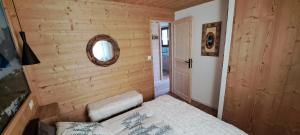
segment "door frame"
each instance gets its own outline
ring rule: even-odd
[[[231,42],[232,38],[234,21],[235,13],[235,0],[229,0],[228,5],[227,23],[226,30],[225,44],[224,51],[223,63],[221,77],[220,91],[218,108],[218,112],[217,117],[220,119],[222,119],[224,106],[224,102],[227,82],[228,72],[229,71],[228,69],[230,57]]]
[[[151,18],[149,22],[150,30],[150,39],[151,53],[151,57],[152,67],[154,66],[153,62],[152,49],[152,27],[151,29],[152,22],[165,22],[169,23],[169,91],[171,91],[172,81],[171,76],[172,78],[172,70],[173,66],[171,60],[172,60],[171,55],[171,47],[173,42],[173,36],[171,35],[173,32],[172,24],[174,20],[166,20],[154,18]],[[162,65],[162,51],[160,35],[161,37],[161,29],[159,24],[159,49],[160,57],[159,55],[160,71],[160,80],[162,80],[163,79],[162,74],[163,74]],[[154,96],[155,94],[155,82],[153,80],[154,92]],[[153,74],[153,69],[152,71],[152,76]]]
[[[169,48],[171,50],[170,53],[170,60],[172,68],[170,76],[170,90],[173,94],[174,92],[174,71],[173,73],[174,65],[174,38],[175,40],[174,35],[175,31],[174,26],[175,21],[171,23],[172,27],[171,28],[171,32],[170,32],[172,37],[171,40],[171,44]],[[193,22],[193,17],[191,16],[187,16],[189,17],[185,17],[178,20],[176,20],[180,22],[183,21],[189,21],[191,22],[190,31],[190,40],[189,38],[190,46],[190,52],[189,57],[192,58],[192,50],[191,52],[192,46],[192,42],[193,36],[192,38]],[[192,99],[191,95],[192,77],[192,68],[190,68],[189,71],[189,80],[188,97],[187,102],[191,103]]]

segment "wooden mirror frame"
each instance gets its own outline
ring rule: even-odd
[[[109,66],[115,63],[118,59],[120,55],[120,49],[117,42],[112,38],[110,36],[103,34],[99,34],[101,35],[97,35],[90,39],[87,45],[86,49],[87,55],[90,61],[95,64],[100,66],[105,67]],[[111,44],[113,48],[114,55],[112,59],[106,62],[98,60],[93,54],[93,48],[96,43],[97,42],[101,40],[104,40],[111,43]]]

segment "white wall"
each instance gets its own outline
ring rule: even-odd
[[[216,0],[209,2],[186,9],[175,12],[175,20],[177,20],[189,16],[193,16],[193,29],[192,54],[193,63],[192,76],[192,85],[191,90],[192,94],[192,99],[210,107],[217,109],[218,105],[220,89],[220,83],[221,77],[223,56],[224,50],[225,39],[227,16],[228,4],[228,0]],[[220,52],[219,57],[201,56],[201,48],[202,26],[203,24],[208,23],[216,22],[218,21],[222,21],[222,32],[221,37]]]

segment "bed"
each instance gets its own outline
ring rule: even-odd
[[[117,135],[246,135],[246,133],[241,130],[210,115],[186,103],[176,99],[168,95],[164,95],[155,99],[155,100],[143,103],[140,107],[112,118],[100,123],[96,122],[83,123],[65,122],[57,122],[57,134],[60,135]]]

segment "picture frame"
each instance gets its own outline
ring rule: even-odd
[[[222,22],[215,22],[211,23],[203,24],[202,29],[202,38],[201,51],[201,55],[204,56],[213,56],[218,57],[219,55],[220,46],[220,42],[221,28]]]

